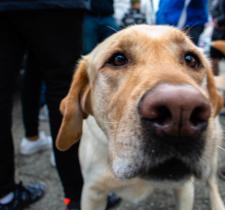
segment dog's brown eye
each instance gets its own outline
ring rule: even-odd
[[[120,53],[117,53],[115,54],[109,59],[107,63],[114,66],[122,66],[126,64],[127,64],[128,60],[124,54]]]
[[[199,68],[200,66],[200,61],[198,57],[198,56],[193,53],[189,52],[190,53],[186,53],[184,56],[185,63],[190,67],[193,68]]]

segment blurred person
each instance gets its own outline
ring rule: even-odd
[[[127,13],[126,13],[122,19],[122,23],[121,27],[123,28],[136,24],[145,24],[146,22],[146,17],[144,13],[140,10],[140,1],[138,0],[131,0],[131,7]]]
[[[40,111],[46,114],[45,109],[46,111],[46,102],[45,97],[46,87],[42,80],[42,76],[39,68],[37,63],[31,53],[27,53],[27,55],[25,58],[24,72],[22,80],[22,111],[23,123],[25,132],[25,136],[21,139],[20,148],[20,153],[24,155],[30,155],[40,151],[52,148],[52,141],[50,136],[46,135],[44,131],[39,131],[39,119]],[[45,117],[42,113],[41,118]]]
[[[83,31],[83,53],[86,54],[90,52],[98,43],[102,41],[109,36],[119,30],[119,28],[116,21],[114,17],[114,4],[113,0],[90,0],[90,9],[86,11],[85,18],[84,16]]]
[[[131,25],[138,24],[154,24],[154,13],[153,2],[149,0],[130,0],[130,2],[131,6],[129,10],[124,16],[122,19],[122,23],[121,25],[123,28]]]
[[[212,5],[211,12],[213,20],[213,25],[214,25],[212,34],[211,41],[221,40],[225,40],[225,0],[214,0],[213,2],[212,0]],[[224,58],[224,54],[212,47],[210,49],[210,57],[212,61],[213,66],[214,74],[217,75],[219,74],[219,61]],[[225,175],[225,172],[224,173]]]
[[[121,22],[123,17],[124,17],[125,13],[127,13],[130,7],[130,0],[114,0],[114,17],[116,21],[118,26],[121,26]]]
[[[151,0],[137,0],[121,1],[119,2],[123,2],[124,7],[123,11],[120,7],[122,6],[115,0],[115,16],[120,27],[123,28],[131,25],[138,24],[145,24],[143,23],[150,24],[150,25],[155,23],[155,9],[154,11],[155,4],[156,3]],[[125,5],[125,1],[126,3],[126,8]]]
[[[24,186],[22,183],[17,184],[15,180],[14,146],[11,128],[12,128],[13,91],[16,77],[19,71],[24,55],[27,51],[32,52],[33,57],[40,68],[39,70],[43,75],[43,79],[46,85],[46,99],[49,110],[51,134],[54,142],[61,122],[61,115],[59,111],[59,105],[61,100],[66,94],[69,88],[72,77],[74,66],[82,51],[82,21],[87,2],[84,0],[54,0],[50,1],[46,0],[29,1],[11,0],[12,1],[2,0],[0,3],[0,25],[1,29],[0,34],[0,70],[1,74],[0,81],[0,113],[1,117],[0,130],[0,210],[21,210],[43,197],[45,190],[44,185],[39,183]],[[80,170],[78,155],[78,143],[69,150],[65,152],[59,152],[53,145],[57,170],[64,189],[66,210],[80,210],[79,203],[83,182]]]
[[[208,0],[172,0],[174,1],[168,0],[160,0],[158,10],[156,16],[156,24],[163,24],[175,26],[186,31],[189,35],[193,42],[197,45],[199,40],[199,38],[204,29],[206,22],[207,24],[208,18]]]

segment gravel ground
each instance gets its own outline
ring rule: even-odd
[[[14,119],[13,132],[15,144],[16,160],[16,175],[17,181],[21,180],[25,183],[33,182],[39,180],[44,182],[47,184],[48,188],[47,192],[44,198],[30,207],[29,210],[64,210],[62,188],[58,177],[55,169],[50,164],[50,151],[45,151],[28,157],[22,156],[18,153],[18,145],[23,135],[23,130],[21,116],[21,109],[20,104],[17,98],[16,103],[14,110]],[[170,191],[156,191],[145,201],[137,205],[135,205],[126,202],[122,202],[121,205],[113,210],[169,210],[175,209],[175,202],[174,197]],[[210,210],[210,208],[207,189],[205,187],[205,183],[197,182],[196,187],[195,210]],[[225,182],[219,180],[219,183],[222,196],[225,202]],[[48,122],[41,122],[41,129],[47,132],[49,131]],[[221,160],[224,160],[225,152],[221,151]],[[225,117],[221,117],[221,121],[225,126]]]

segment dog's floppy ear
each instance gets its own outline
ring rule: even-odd
[[[90,89],[89,82],[86,69],[87,69],[87,64],[85,59],[82,59],[79,64],[77,69],[76,69],[70,89],[67,95],[61,102],[60,106],[60,110],[63,116],[61,126],[58,133],[56,141],[56,146],[59,150],[64,151],[68,149],[75,143],[79,140],[82,134],[83,119],[87,117],[87,115],[92,113],[90,99]]]
[[[213,74],[211,70],[208,70],[207,73],[207,87],[209,94],[210,100],[212,101],[213,109],[214,109],[213,111],[213,115],[215,116],[219,114],[222,109],[224,105],[224,101],[222,96],[220,95],[219,94],[217,89],[216,86],[215,80]]]

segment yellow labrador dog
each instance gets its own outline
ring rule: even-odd
[[[154,26],[140,25],[127,28],[110,37],[100,44],[89,54],[81,60],[77,69],[69,92],[62,102],[60,108],[63,115],[63,121],[57,139],[57,147],[61,150],[66,150],[81,138],[79,154],[84,180],[84,185],[82,195],[82,210],[104,210],[106,205],[106,197],[109,192],[115,192],[123,198],[136,202],[146,198],[155,186],[174,190],[177,200],[177,210],[192,210],[193,206],[194,192],[193,177],[207,180],[210,196],[212,210],[225,210],[225,208],[219,193],[216,179],[217,163],[217,147],[222,139],[222,132],[217,116],[222,106],[222,100],[217,91],[209,62],[201,52],[183,32],[168,26]]]

